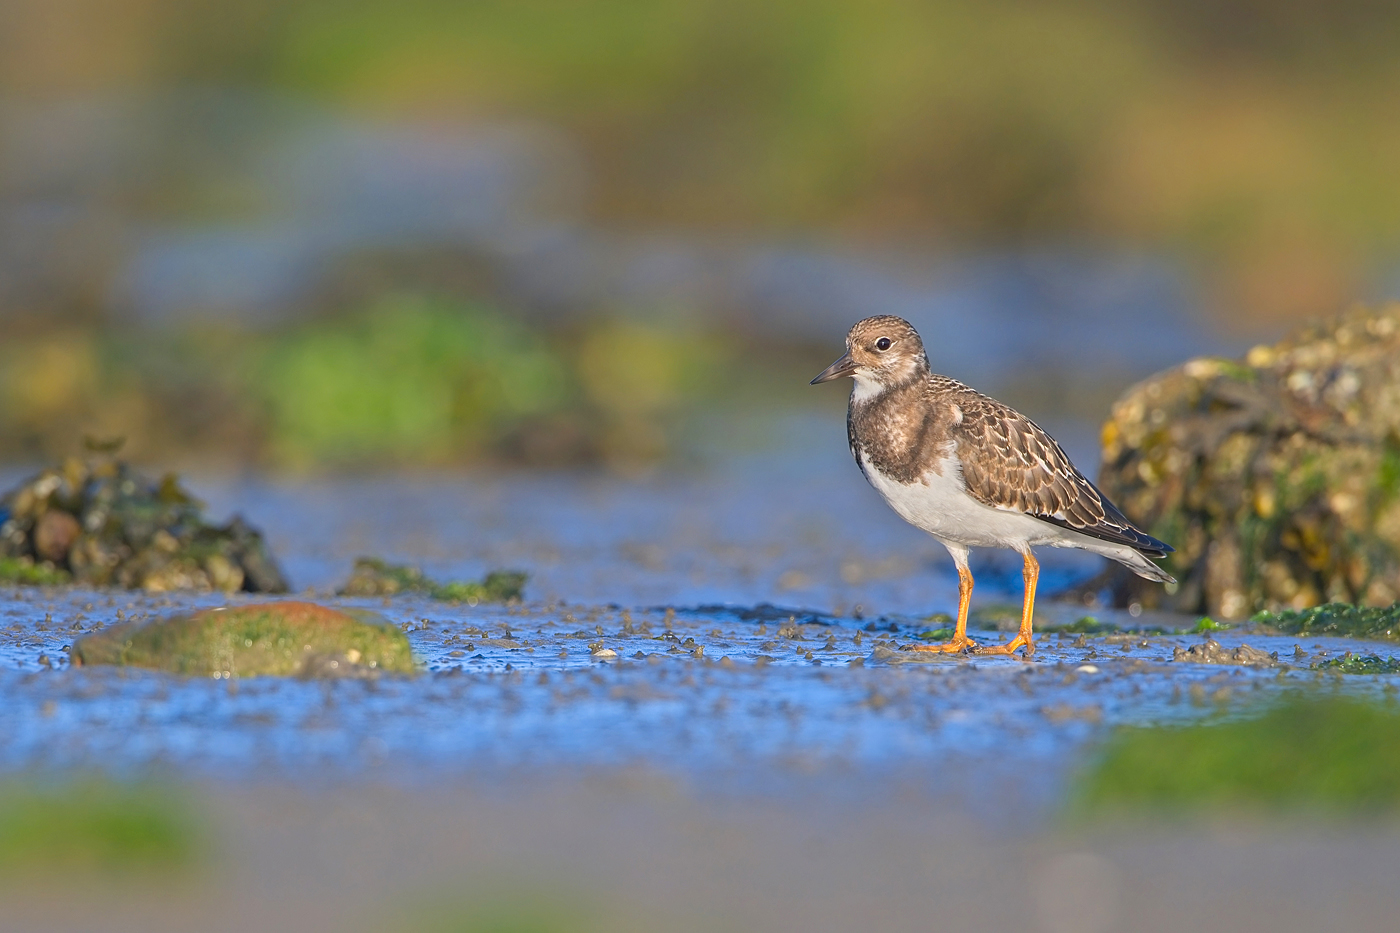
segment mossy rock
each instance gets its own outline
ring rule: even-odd
[[[410,644],[403,632],[375,614],[360,610],[337,610],[306,602],[289,601],[204,610],[147,623],[120,623],[75,641],[70,652],[74,666],[107,664],[151,668],[182,674],[236,676],[350,676],[382,672],[412,674],[415,670]]]
[[[1343,603],[1330,603],[1304,610],[1286,610],[1278,612],[1261,612],[1252,617],[1251,622],[1291,635],[1302,636],[1337,636],[1373,639],[1400,640],[1400,601],[1386,607],[1359,606]]]
[[[55,585],[71,582],[90,587],[116,587],[157,592],[214,590],[283,593],[290,588],[260,532],[235,515],[225,526],[208,522],[203,505],[182,487],[174,473],[153,481],[107,451],[82,459],[74,457],[46,469],[0,496],[0,583]]]
[[[1288,697],[1251,719],[1179,726],[1124,727],[1115,732],[1098,755],[1093,767],[1076,782],[1072,809],[1081,813],[1096,812],[1216,817],[1223,812],[1262,810],[1330,811],[1400,811],[1400,714],[1385,706],[1340,697],[1299,693]]]
[[[1343,656],[1315,663],[1310,666],[1313,670],[1352,675],[1387,675],[1400,674],[1400,660],[1392,656],[1383,658],[1377,655],[1357,655],[1347,651]]]
[[[1131,387],[1116,403],[1102,433],[1103,449],[1099,486],[1136,524],[1177,548],[1163,563],[1180,584],[1163,588],[1116,566],[1080,589],[1111,592],[1114,603],[1208,614],[1225,621],[1240,621],[1258,611],[1308,607],[1331,601],[1384,607],[1400,597],[1400,303],[1377,309],[1363,309],[1301,329],[1276,345],[1255,347],[1241,360],[1195,359]]]
[[[340,595],[359,596],[390,596],[402,593],[421,593],[437,600],[467,602],[506,602],[522,598],[524,585],[528,578],[527,573],[516,571],[491,571],[482,581],[454,581],[440,583],[429,578],[419,569],[408,565],[392,564],[376,558],[362,557],[356,559],[350,579],[337,591]]]

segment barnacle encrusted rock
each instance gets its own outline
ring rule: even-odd
[[[99,453],[85,459],[71,457],[61,465],[45,469],[0,497],[0,581],[31,584],[54,584],[72,581],[91,586],[113,586],[157,592],[180,590],[286,592],[288,585],[259,532],[237,517],[221,527],[206,521],[202,505],[181,486],[174,473],[154,482],[112,455]]]
[[[1178,549],[1165,563],[1181,583],[1166,590],[1113,568],[1106,580],[1118,605],[1137,603],[1239,620],[1259,610],[1309,607],[1328,600],[1384,606],[1400,597],[1400,304],[1376,310],[1362,309],[1301,330],[1274,346],[1256,346],[1241,360],[1198,358],[1134,386],[1117,402],[1104,429],[1100,487],[1132,520]]]
[[[106,664],[152,668],[183,674],[239,677],[262,676],[361,676],[379,672],[414,673],[414,665],[409,642],[402,631],[375,614],[360,610],[339,610],[297,600],[197,611],[147,623],[122,622],[77,640],[69,651],[74,666]]]

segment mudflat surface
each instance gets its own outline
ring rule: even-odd
[[[576,605],[466,606],[410,597],[381,600],[322,598],[329,605],[371,607],[406,630],[423,671],[415,677],[387,675],[367,680],[184,677],[136,669],[67,667],[64,647],[79,634],[120,619],[172,612],[171,599],[73,591],[45,593],[9,592],[0,621],[0,765],[7,770],[107,770],[133,776],[155,769],[207,777],[428,780],[571,768],[645,767],[738,792],[779,785],[784,771],[927,772],[932,781],[948,771],[1038,772],[1033,794],[1053,799],[1087,742],[1114,724],[1192,719],[1235,712],[1288,687],[1320,681],[1351,692],[1380,691],[1392,677],[1340,677],[1308,670],[1310,662],[1348,651],[1387,654],[1387,646],[1345,639],[1292,639],[1253,634],[1214,633],[1223,648],[1244,644],[1278,656],[1280,662],[1254,666],[1173,662],[1174,651],[1203,643],[1203,636],[1123,632],[1109,635],[1043,634],[1032,659],[935,655],[905,651],[930,624],[894,614],[861,620],[773,607],[617,607]],[[1096,613],[1100,622],[1156,626],[1195,620],[1109,611]],[[1040,617],[1046,627],[1069,624],[1085,615],[1078,606],[1046,605]],[[976,631],[983,643],[1001,642],[1009,633]]]
[[[1076,775],[1113,725],[1230,717],[1299,684],[1368,695],[1394,692],[1397,677],[1318,674],[1310,664],[1348,651],[1391,655],[1394,646],[1343,639],[1287,639],[1239,629],[1212,635],[1227,652],[1244,643],[1264,653],[1258,666],[1185,663],[1173,655],[1204,642],[1190,618],[1041,602],[1038,650],[1031,659],[934,656],[903,651],[955,604],[956,578],[940,547],[890,514],[847,460],[838,425],[797,425],[791,451],[734,458],[663,477],[625,479],[565,474],[291,482],[191,478],[217,518],[235,509],[266,529],[294,584],[327,605],[372,608],[405,630],[422,665],[418,676],[362,680],[232,679],[68,666],[65,645],[115,621],[227,603],[225,597],[3,588],[0,600],[0,773],[49,781],[92,771],[170,781],[193,796],[210,823],[219,865],[180,885],[72,897],[63,880],[12,895],[14,929],[424,929],[414,911],[442,902],[448,912],[559,904],[569,923],[544,929],[1380,929],[1400,904],[1377,866],[1394,864],[1400,837],[1393,825],[1263,823],[1243,814],[1227,826],[1067,828],[1059,817]],[[450,604],[415,596],[348,600],[332,595],[360,553],[418,564],[438,579],[469,578],[502,566],[531,572],[525,601],[517,606]],[[985,621],[1019,600],[1019,562],[1002,555],[974,555],[975,605]],[[1096,558],[1048,552],[1042,593],[1094,574]],[[1054,632],[1089,615],[1121,631],[1100,635]],[[984,644],[1008,635],[976,630]]]

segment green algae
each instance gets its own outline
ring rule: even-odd
[[[1059,624],[1051,623],[1037,626],[1040,632],[1048,634],[1111,634],[1123,631],[1117,624],[1099,621],[1096,617],[1087,615],[1070,623]]]
[[[577,393],[571,382],[567,360],[538,333],[510,316],[489,309],[436,299],[391,295],[358,312],[332,320],[314,320],[253,346],[245,364],[246,389],[268,412],[271,455],[276,461],[298,467],[369,462],[449,462],[502,444],[506,432],[530,419],[566,411]]]
[[[71,581],[71,575],[47,562],[36,563],[28,556],[20,557],[0,557],[0,584],[14,584],[32,586],[62,585]]]
[[[1400,639],[1400,601],[1387,607],[1372,607],[1341,603],[1330,603],[1303,610],[1286,610],[1278,612],[1260,612],[1251,618],[1252,622],[1290,635],[1307,636],[1334,636],[1393,640]]]
[[[163,875],[186,868],[198,861],[201,853],[200,831],[185,802],[164,787],[85,781],[52,787],[12,786],[0,790],[0,878],[75,871],[125,875],[158,872]]]
[[[1400,673],[1400,660],[1392,656],[1383,658],[1377,655],[1357,655],[1347,651],[1342,657],[1332,658],[1309,665],[1312,670],[1324,671],[1344,674],[1365,675],[1394,674]]]
[[[1186,815],[1203,809],[1213,814],[1230,809],[1351,811],[1400,809],[1400,712],[1345,697],[1293,694],[1253,718],[1234,721],[1119,728],[1108,740],[1088,772],[1077,783],[1070,811],[1082,814],[1155,812]]]
[[[1200,619],[1191,629],[1187,630],[1187,634],[1207,634],[1218,631],[1228,630],[1231,626],[1224,624],[1218,622],[1208,616]]]
[[[359,610],[336,610],[304,602],[280,602],[200,611],[147,623],[123,622],[77,640],[69,650],[74,666],[107,664],[158,669],[183,674],[235,677],[366,673],[375,671],[410,674],[415,671],[410,645],[404,633],[375,614]]]
[[[1023,608],[1018,604],[1004,603],[1006,604],[991,604],[972,609],[969,615],[968,628],[988,630],[1015,630],[1019,625]]]
[[[474,602],[505,602],[521,599],[528,574],[517,571],[491,571],[480,581],[452,581],[440,583],[428,578],[420,569],[407,565],[392,564],[376,558],[362,557],[356,560],[349,581],[337,591],[339,595],[358,596],[390,596],[402,593],[420,593],[442,601]]]
[[[434,598],[447,601],[473,601],[505,602],[520,599],[523,594],[523,587],[528,577],[527,573],[515,571],[491,571],[481,582],[451,582],[434,587],[430,592]]]

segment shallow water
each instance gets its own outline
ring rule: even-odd
[[[1201,640],[1199,635],[1103,637],[1043,636],[1033,660],[933,657],[893,652],[923,626],[901,615],[872,620],[707,608],[632,611],[580,606],[453,607],[418,599],[332,601],[376,608],[408,631],[426,672],[416,678],[328,681],[190,678],[137,670],[67,669],[62,649],[78,631],[107,623],[123,605],[127,614],[169,612],[162,599],[105,599],[77,593],[49,599],[11,599],[5,608],[11,622],[0,638],[3,745],[0,765],[7,769],[107,769],[136,774],[153,766],[219,777],[366,775],[415,779],[579,767],[647,766],[712,785],[716,779],[761,785],[774,770],[941,770],[952,761],[1000,770],[1040,763],[1056,770],[1072,764],[1084,742],[1109,724],[1218,715],[1286,686],[1316,679],[1307,669],[1253,669],[1172,663],[1172,648]],[[1305,660],[1347,650],[1385,650],[1337,639],[1308,641]],[[1243,640],[1292,662],[1295,640],[1247,635]],[[1062,607],[1048,607],[1042,618],[1066,617]],[[589,645],[616,652],[603,659]],[[1359,687],[1375,678],[1348,678]]]
[[[291,482],[192,480],[217,516],[237,507],[266,530],[294,582],[330,604],[371,607],[406,630],[424,669],[419,677],[335,681],[191,678],[146,671],[68,668],[65,648],[76,636],[133,615],[160,615],[223,598],[29,590],[0,593],[0,767],[6,771],[96,769],[128,774],[156,771],[231,779],[354,780],[364,777],[411,781],[640,766],[719,792],[777,787],[791,775],[905,773],[930,782],[1038,775],[1023,791],[1043,803],[1055,799],[1094,738],[1115,724],[1227,715],[1286,687],[1320,678],[1306,664],[1346,650],[1389,654],[1387,647],[1337,639],[1295,639],[1217,633],[1220,642],[1277,651],[1285,667],[1257,669],[1173,663],[1172,649],[1201,640],[1199,635],[1041,636],[1033,660],[912,655],[898,651],[930,626],[922,618],[954,607],[957,581],[941,547],[890,514],[847,461],[837,425],[789,424],[790,443],[688,472],[643,480],[562,474]],[[526,603],[518,607],[452,605],[417,597],[374,600],[336,598],[331,591],[363,552],[418,563],[440,578],[469,577],[501,565],[531,571]],[[1019,600],[1019,561],[995,554],[975,559],[977,607]],[[1051,551],[1040,591],[1046,594],[1095,572],[1098,559]],[[1194,618],[1097,612],[1124,628],[1185,629]],[[1038,623],[1049,628],[1081,618],[1084,608],[1046,601],[1039,608]],[[1394,678],[1352,677],[1344,689],[1377,690]],[[984,644],[1007,637],[984,631]]]

